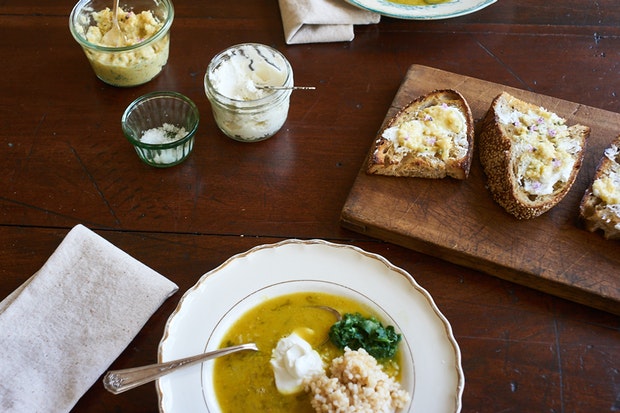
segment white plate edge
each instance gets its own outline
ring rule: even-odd
[[[405,14],[387,11],[389,9],[368,5],[368,0],[344,0],[349,4],[367,11],[378,13],[386,17],[408,20],[439,20],[459,17],[477,12],[497,2],[497,0],[483,0],[479,3],[474,4],[471,8],[457,9],[453,12],[418,14]],[[438,7],[441,11],[441,3],[432,8],[434,6],[410,6],[410,10],[436,10]],[[446,6],[450,4],[446,2]]]

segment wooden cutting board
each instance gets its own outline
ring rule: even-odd
[[[606,111],[420,65],[412,65],[386,114],[386,120],[412,99],[436,89],[454,88],[462,93],[470,105],[477,129],[493,98],[503,91],[546,108],[566,118],[568,124],[580,123],[592,127],[582,168],[572,189],[558,205],[548,212],[531,220],[519,221],[494,202],[485,186],[485,179],[476,150],[469,178],[463,182],[449,178],[439,180],[388,177],[367,175],[363,164],[341,213],[341,224],[346,228],[458,264],[580,303],[620,315],[620,241],[607,241],[599,233],[590,233],[581,228],[578,218],[578,208],[582,195],[592,179],[603,151],[620,132],[620,114]]]

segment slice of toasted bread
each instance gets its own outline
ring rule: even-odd
[[[620,136],[618,136],[606,150],[598,166],[592,183],[585,192],[580,205],[580,216],[587,230],[594,232],[600,229],[606,239],[620,239]]]
[[[590,128],[582,125],[567,126],[565,119],[543,108],[518,99],[504,92],[494,99],[483,121],[477,144],[481,163],[487,178],[487,185],[495,201],[518,219],[531,219],[544,213],[559,203],[569,191],[580,169]]]
[[[473,151],[473,137],[474,133],[473,118],[468,103],[459,92],[452,90],[436,90],[412,101],[391,118],[379,132],[367,164],[367,173],[372,174],[406,177],[437,178],[452,177],[458,179],[466,179],[469,173]]]

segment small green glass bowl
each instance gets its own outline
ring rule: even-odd
[[[146,94],[133,101],[126,109],[121,118],[122,131],[127,139],[134,147],[140,159],[147,164],[156,167],[162,168],[174,166],[184,161],[192,151],[199,122],[199,111],[193,101],[180,93],[168,91],[159,91]]]

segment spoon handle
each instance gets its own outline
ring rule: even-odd
[[[105,376],[103,380],[104,387],[113,394],[118,394],[150,382],[179,368],[192,365],[204,361],[236,352],[246,350],[258,351],[258,347],[253,343],[249,343],[225,348],[193,356],[185,358],[162,363],[158,363],[140,367],[109,371]]]
[[[313,86],[281,86],[261,85],[256,85],[256,88],[260,89],[269,90],[312,90],[317,89]]]

